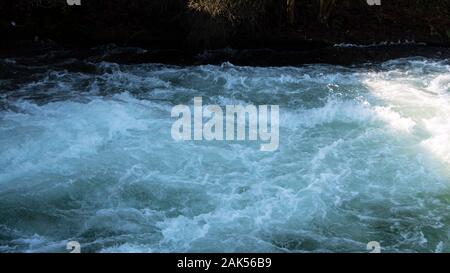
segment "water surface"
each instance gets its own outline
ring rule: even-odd
[[[54,63],[23,63],[15,59],[2,59],[0,66],[0,252],[64,252],[68,240],[79,241],[84,252],[365,252],[368,241],[379,241],[384,252],[450,252],[450,62],[419,58],[391,60],[383,64],[346,67],[323,65],[269,68],[234,66],[230,64],[181,67],[155,64],[125,65],[104,62],[90,63],[67,59]],[[205,104],[280,105],[280,147],[276,152],[261,152],[256,142],[175,142],[170,135],[172,106],[181,103],[191,105],[195,96],[202,96]]]

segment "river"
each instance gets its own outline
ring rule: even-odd
[[[397,59],[381,63],[347,66],[315,64],[292,67],[245,67],[225,63],[218,65],[180,66],[153,64],[119,64],[108,62],[85,62],[70,58],[50,63],[26,63],[18,57],[0,60],[0,240],[0,252],[64,252],[67,241],[79,241],[83,252],[364,252],[369,241],[379,241],[383,252],[450,252],[450,61],[421,58]],[[192,105],[193,98],[201,96],[205,104],[230,105],[279,105],[279,149],[264,153],[254,141],[174,141],[169,133],[174,120],[169,113],[176,104]]]

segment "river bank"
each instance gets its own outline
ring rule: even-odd
[[[450,4],[446,1],[434,1],[432,6],[428,1],[403,0],[392,2],[383,1],[380,6],[370,6],[364,1],[334,1],[296,0],[289,14],[286,0],[267,0],[263,1],[247,0],[208,1],[198,0],[132,1],[115,0],[107,1],[82,1],[81,6],[69,6],[62,0],[26,1],[22,0],[0,2],[0,55],[4,57],[37,54],[57,50],[68,50],[83,55],[95,55],[97,49],[113,43],[119,47],[134,47],[147,49],[139,55],[126,53],[109,54],[106,59],[127,63],[151,62],[174,64],[197,64],[230,62],[242,65],[276,66],[310,63],[350,64],[413,56],[447,58],[450,45]],[[323,3],[333,2],[324,10]]]

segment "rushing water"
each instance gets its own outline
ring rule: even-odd
[[[234,252],[239,251],[262,252],[365,252],[368,241],[379,241],[384,252],[450,252],[450,62],[418,58],[391,60],[382,64],[353,67],[318,65],[273,68],[241,67],[230,65],[181,67],[152,64],[124,65],[109,63],[83,63],[70,59],[54,64],[23,64],[13,59],[1,59],[0,107],[0,251],[64,252],[68,240],[80,241],[82,251],[97,252]],[[280,104],[280,146],[276,152],[261,152],[257,142],[178,142],[171,139],[170,131],[174,119],[170,117],[171,107],[181,103],[191,105],[195,96],[202,96],[205,104]]]

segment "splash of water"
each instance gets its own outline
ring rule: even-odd
[[[379,241],[384,251],[449,251],[450,197],[450,68],[449,62],[413,58],[391,61],[383,64],[349,68],[321,65],[273,68],[239,67],[227,63],[220,66],[177,67],[157,65],[124,65],[97,63],[93,72],[70,72],[57,66],[24,68],[14,61],[4,59],[1,64],[21,75],[0,81],[0,101],[0,251],[65,251],[65,243],[70,240],[80,241],[83,251],[108,252],[233,251],[314,251],[364,252],[368,241]],[[174,142],[170,136],[172,106],[182,103],[190,105],[194,96],[202,96],[207,104],[280,104],[280,148],[274,153],[260,153],[258,144],[248,142]]]

